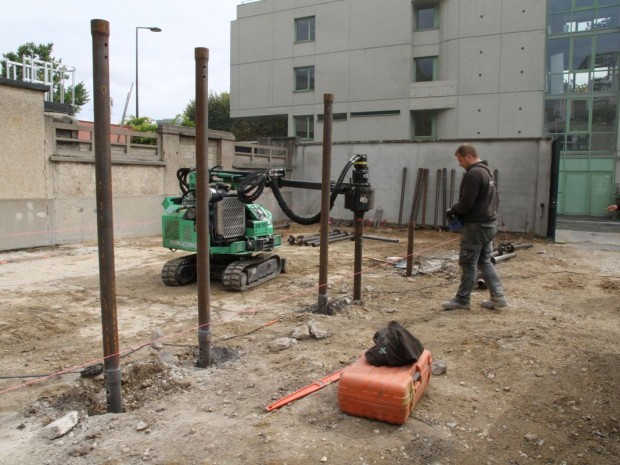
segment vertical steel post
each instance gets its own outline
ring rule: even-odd
[[[209,207],[210,195],[208,165],[208,71],[209,49],[205,48],[195,48],[195,80],[196,102],[196,149],[197,201],[196,205],[197,221],[197,269],[198,291],[198,332],[199,356],[197,364],[201,369],[211,365],[210,291],[209,240]]]
[[[363,221],[364,211],[355,211],[354,214],[354,277],[353,300],[356,301],[360,301],[362,297],[361,289],[362,285],[362,252],[363,254],[362,245]]]
[[[333,116],[332,112],[333,98],[333,94],[324,94],[323,146],[322,167],[321,201],[320,248],[319,283],[318,308],[319,313],[324,314],[330,314],[327,305],[328,255],[329,243],[328,235],[330,207],[331,185],[331,141]]]
[[[409,220],[408,229],[407,254],[406,273],[405,271],[406,276],[411,276],[412,274],[415,228],[417,217],[417,210],[418,200],[420,196],[420,189],[423,178],[424,168],[419,168],[416,182]]]
[[[407,167],[403,167],[402,178],[401,188],[400,205],[399,210],[398,227],[401,228],[402,226],[402,220],[403,208],[405,191],[406,185],[407,171]]]
[[[116,299],[113,222],[113,205],[111,163],[110,119],[109,50],[109,21],[94,19],[90,21],[93,46],[93,79],[95,166],[99,267],[104,364],[107,410],[112,413],[122,413],[120,357],[119,353]]]
[[[447,203],[447,168],[442,168],[442,198],[443,202],[442,221],[442,226],[446,226],[447,220],[446,212],[448,208]]]
[[[426,209],[427,205],[428,183],[428,177],[429,169],[423,169],[422,184],[422,216],[421,225],[424,227],[426,224]]]
[[[372,189],[370,189],[367,158],[365,154],[358,154],[356,158],[352,175],[352,183],[353,191],[347,194],[345,201],[345,207],[353,210],[354,214],[354,239],[355,243],[354,258],[354,282],[353,299],[360,302],[362,295],[361,291],[362,277],[362,246],[363,220],[364,212],[373,207],[374,202]]]
[[[435,227],[439,226],[438,216],[439,208],[440,193],[441,185],[442,170],[441,169],[437,169],[436,173],[437,173],[436,183],[435,198],[435,208],[434,225]]]
[[[455,169],[451,169],[450,176],[450,192],[449,197],[450,195],[450,203],[449,205],[451,208],[454,203],[454,195],[455,181],[456,171]]]

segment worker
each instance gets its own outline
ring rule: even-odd
[[[470,309],[470,296],[476,282],[478,268],[490,292],[490,299],[481,301],[482,306],[489,309],[501,308],[507,305],[502,285],[491,261],[491,255],[493,247],[493,240],[497,232],[497,221],[499,199],[496,184],[486,162],[481,160],[475,147],[470,144],[463,144],[456,149],[455,156],[460,166],[466,171],[461,182],[458,202],[448,209],[447,216],[452,223],[456,220],[462,222],[460,243],[459,264],[461,268],[461,283],[454,298],[442,304],[444,310]]]

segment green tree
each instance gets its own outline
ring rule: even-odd
[[[16,52],[3,53],[4,60],[0,61],[2,69],[6,69],[6,60],[22,63],[23,57],[31,57],[37,60],[58,64],[62,64],[62,59],[57,59],[52,56],[53,47],[53,43],[43,44],[36,44],[33,42],[29,42],[19,46]],[[74,86],[69,86],[64,90],[65,98],[65,102],[71,102],[75,94],[74,109],[75,113],[79,113],[83,105],[90,101],[90,97],[83,82],[79,82]],[[16,69],[16,78],[20,81],[23,77],[23,72],[21,66]],[[61,80],[59,75],[54,75],[54,85],[56,89],[61,85]],[[60,92],[56,91],[54,94],[54,102],[60,102]],[[43,80],[42,70],[37,78]],[[65,75],[63,81],[70,76]]]
[[[261,137],[283,137],[287,135],[287,127],[286,118],[280,118],[268,119],[264,118],[244,119],[230,119],[230,94],[226,92],[219,93],[213,92],[209,94],[208,102],[209,122],[209,129],[232,132],[239,141],[255,140]],[[196,106],[195,100],[191,100],[184,110],[181,125],[195,127]]]
[[[125,121],[124,125],[130,128],[131,130],[141,132],[151,132],[156,133],[157,129],[157,123],[148,117],[139,117],[137,118],[130,114],[130,119]],[[132,137],[131,142],[138,144],[143,144],[156,145],[157,140],[156,136],[152,137],[139,137],[135,136],[137,137]]]
[[[214,92],[210,92],[208,99],[209,129],[231,132],[232,123],[230,117],[230,95],[226,92],[219,93]],[[193,98],[185,109],[182,116],[182,125],[187,126],[195,127],[196,121],[196,103]]]
[[[259,118],[237,119],[233,120],[233,124],[232,131],[235,136],[236,140],[243,141],[252,141],[264,137],[287,137],[287,121],[285,116],[283,117],[275,117],[269,118],[265,117]]]

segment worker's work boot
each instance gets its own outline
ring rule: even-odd
[[[462,309],[469,310],[470,308],[470,304],[461,302],[455,299],[452,299],[452,300],[441,303],[444,310],[449,310]]]
[[[507,301],[503,298],[493,298],[488,300],[484,300],[481,302],[481,306],[488,309],[495,309],[505,307],[507,306]]]

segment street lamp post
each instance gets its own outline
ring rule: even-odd
[[[138,118],[139,116],[139,93],[138,78],[139,74],[138,55],[138,33],[139,29],[147,29],[153,32],[160,32],[163,30],[158,27],[136,27],[136,48],[135,52],[136,60],[136,77],[135,81],[136,93],[136,113],[135,117]]]

